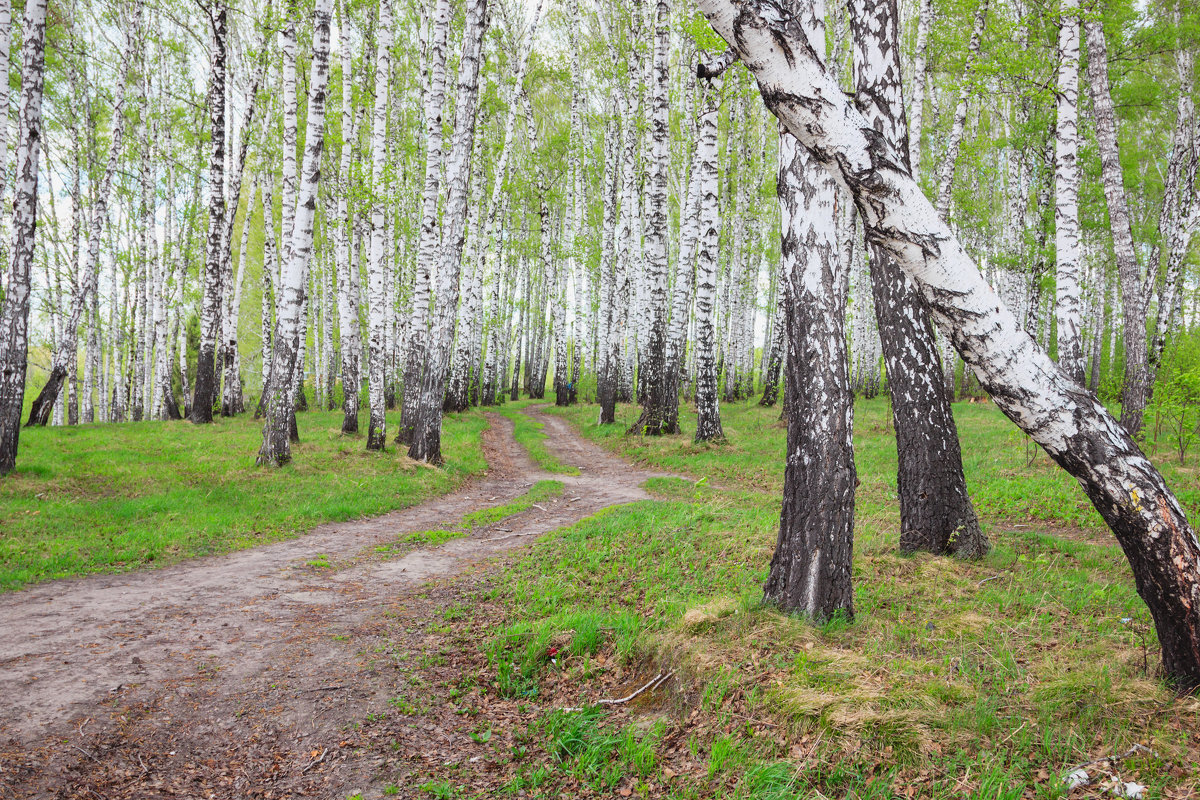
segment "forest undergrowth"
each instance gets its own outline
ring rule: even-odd
[[[539,702],[539,692],[557,703],[563,684],[585,694],[613,684],[612,671],[669,678],[625,704],[563,711],[547,704],[525,734],[547,755],[518,766],[506,788],[511,795],[558,796],[559,791],[629,796],[774,798],[811,797],[1032,798],[1108,796],[1118,782],[1145,786],[1144,798],[1193,798],[1200,778],[1200,701],[1176,697],[1160,679],[1155,632],[1120,551],[1075,484],[1040,455],[1032,457],[1022,437],[990,406],[956,405],[969,486],[994,549],[980,562],[899,553],[894,450],[885,400],[857,404],[855,445],[859,476],[854,567],[856,617],[814,626],[761,605],[761,590],[777,531],[785,436],[778,410],[740,403],[721,407],[727,443],[695,445],[689,436],[656,439],[623,436],[638,409],[622,406],[616,425],[598,427],[593,406],[547,410],[569,419],[586,437],[643,464],[688,477],[649,480],[654,499],[612,509],[549,536],[522,555],[493,585],[480,612],[503,621],[485,645],[489,663],[481,678],[500,696]],[[1194,519],[1198,509],[1194,465],[1164,470]],[[1131,757],[1086,768],[1095,782],[1068,794],[1064,779],[1077,765],[1135,750]]]
[[[363,438],[340,435],[341,412],[310,411],[303,415],[302,442],[294,448],[303,455],[279,470],[258,470],[251,456],[261,438],[262,423],[247,416],[222,419],[210,426],[151,421],[127,424],[28,429],[22,432],[25,460],[0,486],[0,592],[40,581],[96,572],[113,572],[172,563],[186,558],[243,549],[299,535],[320,524],[383,514],[451,491],[487,468],[479,438],[488,421],[478,412],[446,416],[443,433],[447,463],[443,469],[433,469],[410,460],[392,444],[383,459],[362,449]]]

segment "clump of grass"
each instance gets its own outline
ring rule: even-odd
[[[39,581],[95,572],[114,572],[173,563],[189,557],[232,551],[293,537],[319,524],[372,516],[413,505],[454,489],[487,468],[479,440],[487,421],[477,412],[446,416],[443,429],[444,469],[420,468],[400,451],[365,453],[362,438],[340,435],[341,412],[311,411],[298,415],[302,442],[293,446],[293,462],[280,469],[255,467],[254,457],[261,443],[261,423],[248,416],[220,419],[207,426],[155,421],[24,429],[17,471],[0,480],[0,590],[13,590]]]
[[[490,508],[482,509],[465,515],[462,521],[465,526],[472,528],[485,526],[510,516],[521,513],[539,503],[562,495],[565,486],[559,480],[542,480],[536,482],[526,493],[507,503]]]
[[[413,532],[403,536],[402,541],[431,547],[440,545],[452,540],[466,536],[467,532],[460,530],[437,529]]]

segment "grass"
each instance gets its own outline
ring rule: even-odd
[[[533,461],[546,471],[557,474],[580,475],[578,467],[562,464],[545,444],[547,437],[542,431],[544,424],[521,411],[531,405],[546,403],[544,400],[526,400],[507,403],[489,410],[502,415],[514,422],[514,438],[527,452]]]
[[[541,480],[534,483],[526,493],[505,504],[472,512],[463,517],[462,524],[470,528],[482,527],[527,510],[532,507],[551,498],[562,496],[565,484],[556,480]]]
[[[447,463],[443,470],[418,465],[393,448],[382,454],[366,453],[363,438],[340,436],[341,412],[311,411],[300,415],[301,444],[293,446],[293,462],[279,470],[255,467],[254,458],[261,441],[261,424],[248,415],[200,427],[184,422],[148,422],[23,430],[17,471],[0,481],[0,590],[12,590],[40,581],[95,572],[112,572],[173,563],[185,558],[231,551],[292,537],[322,523],[382,514],[448,492],[486,468],[479,440],[487,421],[479,414],[446,415],[442,440]]]
[[[977,563],[898,552],[894,445],[883,400],[858,405],[855,443],[859,474],[854,571],[856,616],[815,626],[761,605],[761,589],[777,534],[785,434],[776,411],[747,404],[721,407],[728,444],[696,446],[688,436],[646,440],[622,435],[628,422],[598,428],[593,407],[554,409],[603,446],[660,469],[692,477],[648,480],[654,499],[612,508],[545,538],[519,558],[491,595],[506,617],[488,645],[490,686],[502,696],[536,698],[551,675],[573,683],[595,675],[595,653],[612,651],[620,662],[649,675],[668,666],[682,674],[688,693],[657,714],[697,728],[697,747],[708,767],[676,795],[758,798],[839,796],[894,797],[913,787],[921,798],[1061,797],[1059,778],[1071,766],[1143,743],[1156,753],[1127,762],[1122,776],[1151,786],[1150,798],[1197,782],[1200,733],[1196,698],[1177,699],[1159,679],[1157,644],[1148,613],[1134,590],[1128,565],[1077,487],[1041,454],[1030,463],[1022,440],[992,407],[956,406],[969,484],[994,550]],[[525,766],[521,779],[560,788],[573,779],[610,787],[612,770],[637,778],[610,741],[603,764],[571,759]],[[1195,519],[1195,479],[1167,468],[1168,478]],[[563,726],[552,716],[535,733],[551,745]],[[620,735],[596,721],[601,736]]]

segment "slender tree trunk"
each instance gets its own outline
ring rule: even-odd
[[[290,460],[290,429],[293,418],[293,377],[297,367],[307,267],[311,253],[321,157],[324,141],[324,121],[329,79],[329,47],[332,0],[316,0],[314,12],[312,55],[303,168],[295,206],[295,218],[288,255],[278,290],[279,297],[263,443],[257,462],[263,465],[281,465]]]
[[[967,54],[963,69],[963,80],[945,150],[941,157],[941,170],[938,181],[939,188],[937,206],[939,214],[943,219],[948,219],[955,176],[957,160],[965,127],[968,103],[971,91],[970,77],[977,59],[987,21],[989,0],[980,0],[980,4],[976,12],[971,38],[968,44]],[[854,21],[852,13],[852,25]]]
[[[357,135],[356,117],[353,113],[353,83],[352,54],[349,34],[350,20],[346,1],[340,5],[341,13],[340,25],[342,70],[342,137],[339,175],[341,183],[338,199],[337,216],[336,256],[338,309],[341,352],[341,379],[343,391],[343,420],[341,430],[345,435],[358,433],[359,399],[361,384],[357,361],[361,348],[358,310],[351,284],[357,285],[357,276],[351,261],[351,241],[354,225],[353,214],[349,201],[352,184],[351,174],[354,145]]]
[[[456,100],[458,120],[447,165],[447,200],[445,214],[445,235],[438,275],[437,312],[430,338],[429,361],[423,376],[408,456],[414,460],[442,464],[440,441],[442,411],[446,378],[458,307],[462,253],[465,236],[471,161],[475,135],[475,114],[478,97],[478,84],[482,63],[482,45],[488,22],[488,0],[468,0]]]
[[[22,69],[13,217],[13,243],[11,267],[0,309],[0,476],[6,475],[15,468],[25,387],[28,349],[28,330],[31,290],[31,273],[35,255],[35,237],[38,189],[38,163],[42,138],[42,116],[41,112],[44,78],[43,74],[47,8],[46,0],[26,0],[22,26],[23,36]]]
[[[697,375],[695,397],[697,416],[696,442],[724,440],[718,404],[717,368],[714,335],[714,315],[720,216],[718,201],[719,184],[717,171],[718,139],[717,127],[720,98],[719,80],[713,79],[704,91],[703,110],[699,125],[700,215],[700,237],[696,265],[696,332],[695,339]]]
[[[108,205],[113,181],[122,155],[125,124],[125,98],[130,69],[135,62],[140,40],[142,6],[140,2],[134,5],[133,18],[121,72],[122,77],[117,84],[113,104],[113,127],[107,164],[93,199],[91,225],[80,290],[73,295],[70,314],[64,325],[65,337],[57,352],[45,385],[32,404],[27,425],[46,425],[68,373],[71,362],[77,358],[76,338],[79,325],[90,298],[95,298],[102,240],[108,221]]]
[[[1146,299],[1132,235],[1130,215],[1125,195],[1117,134],[1117,126],[1108,77],[1107,49],[1102,20],[1089,19],[1084,22],[1088,49],[1088,82],[1092,97],[1096,137],[1101,159],[1102,176],[1121,288],[1124,325],[1125,371],[1122,393],[1121,423],[1132,437],[1138,438],[1141,432],[1146,404],[1150,393],[1146,325]]]
[[[380,0],[376,36],[375,106],[372,121],[372,181],[371,242],[368,276],[369,293],[368,300],[368,374],[369,420],[366,450],[383,450],[386,442],[385,392],[385,329],[387,322],[385,232],[384,190],[390,57],[392,42],[392,13],[390,0]]]
[[[670,56],[669,7],[666,0],[658,0],[655,6],[655,46],[652,70],[651,138],[651,173],[649,177],[649,223],[646,241],[646,279],[649,324],[643,362],[639,363],[639,375],[644,375],[644,390],[640,397],[643,409],[639,419],[630,427],[629,432],[644,435],[662,435],[679,433],[677,392],[667,385],[675,381],[666,368],[667,348],[668,220],[669,117],[669,60]]]
[[[1085,363],[1082,339],[1082,271],[1078,198],[1080,174],[1078,162],[1078,136],[1077,117],[1080,49],[1078,0],[1063,0],[1059,36],[1060,61],[1058,76],[1055,178],[1056,194],[1055,221],[1057,343],[1058,362],[1065,372],[1080,385],[1084,384]]]
[[[430,49],[428,86],[425,97],[426,159],[416,274],[414,283],[410,338],[405,369],[401,420],[396,439],[397,443],[410,444],[413,440],[420,389],[428,363],[430,334],[428,324],[433,266],[438,259],[440,238],[437,214],[442,165],[443,127],[442,116],[446,86],[447,39],[450,22],[450,0],[436,0]]]
[[[212,29],[211,74],[208,98],[211,146],[209,164],[209,227],[204,275],[195,391],[189,420],[197,424],[212,423],[214,398],[217,390],[216,351],[221,324],[221,275],[225,221],[225,112],[227,44],[227,6],[225,0],[214,0],[215,5],[207,8]]]
[[[929,36],[932,29],[934,14],[933,0],[920,0],[917,34],[915,46],[915,60],[910,105],[911,109],[909,135],[909,163],[912,176],[918,181],[922,163],[923,117],[928,64]]]
[[[871,274],[874,300],[887,371],[899,459],[898,485],[901,511],[901,550],[922,550],[971,558],[980,556],[989,549],[967,492],[955,422],[947,396],[929,313],[890,252],[872,236]],[[907,157],[906,127],[901,94],[896,0],[853,0],[851,16],[858,79],[857,92],[859,104],[893,150]]]
[[[802,46],[800,25],[772,0],[751,0],[735,6],[732,0],[700,0],[700,6],[718,33],[733,44],[758,81],[768,106],[854,196],[871,240],[885,247],[916,285],[937,319],[1001,410],[1077,479],[1115,534],[1133,569],[1136,586],[1155,620],[1166,674],[1183,690],[1200,686],[1200,546],[1183,510],[1157,470],[1093,395],[1073,382],[1032,341],[986,283],[967,254],[907,172],[894,146],[884,138],[866,136],[870,123],[845,100],[836,82],[824,74],[823,65]]]

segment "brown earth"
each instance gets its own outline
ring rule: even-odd
[[[562,419],[531,412],[544,423],[549,445],[562,463],[580,467],[580,476],[551,475],[536,467],[512,437],[512,421],[494,414],[482,439],[489,470],[484,477],[454,494],[378,518],[320,526],[301,538],[224,556],[198,559],[160,570],[50,582],[0,597],[0,798],[345,797],[361,790],[369,796],[421,794],[413,783],[386,788],[400,774],[415,775],[474,742],[466,736],[451,737],[435,716],[415,714],[424,694],[453,697],[453,675],[466,676],[479,666],[480,651],[457,654],[428,646],[445,638],[437,627],[449,610],[470,602],[494,568],[487,561],[607,507],[648,497],[640,487],[650,474],[580,439]],[[468,512],[500,505],[524,493],[534,481],[552,477],[565,483],[564,495],[437,547],[412,549],[401,557],[376,551],[410,532],[455,527]],[[369,724],[388,713],[412,716],[404,737],[375,747]],[[405,686],[412,699],[388,704]],[[412,677],[415,664],[426,677]]]

